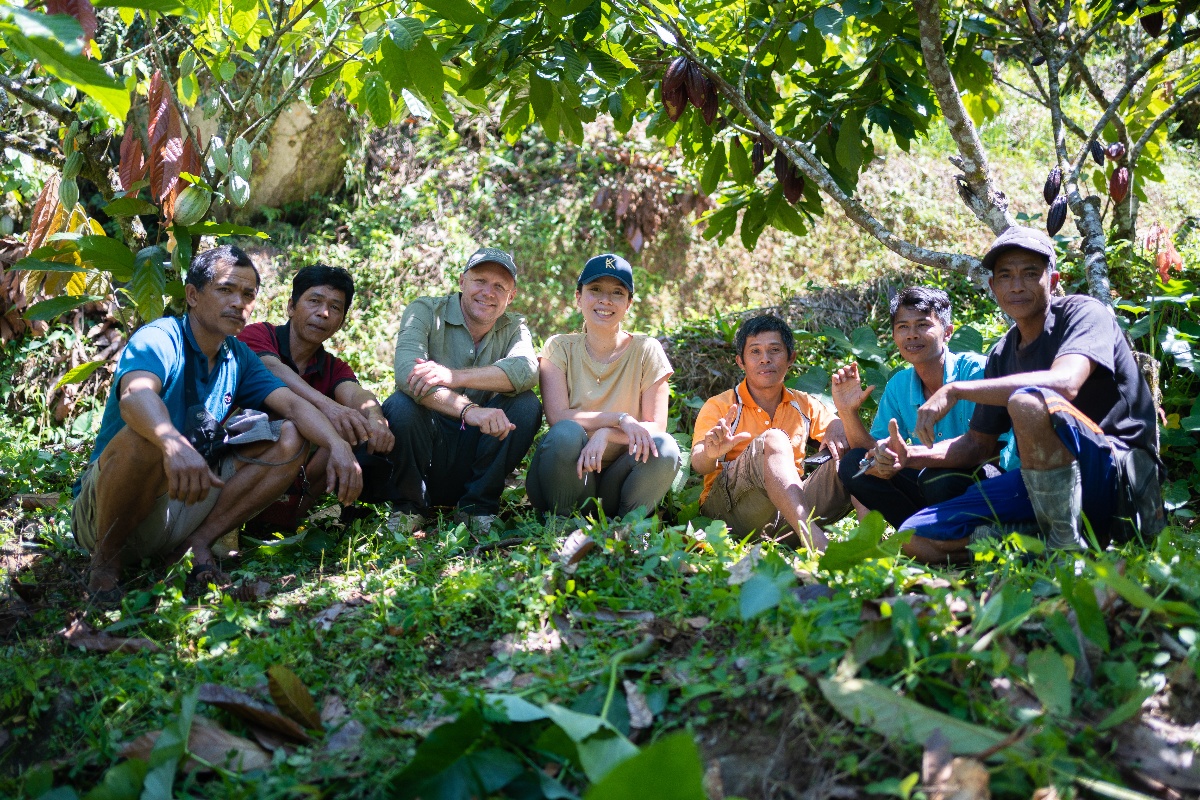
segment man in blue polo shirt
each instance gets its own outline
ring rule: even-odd
[[[185,289],[188,312],[183,318],[161,318],[134,332],[121,356],[91,461],[81,478],[72,516],[75,538],[92,553],[88,590],[94,602],[109,604],[120,599],[119,579],[122,565],[153,557],[175,560],[192,550],[194,580],[201,585],[223,579],[213,562],[211,543],[275,500],[296,477],[308,439],[331,449],[327,483],[343,503],[352,503],[361,489],[361,473],[349,446],[315,408],[285,387],[235,335],[246,325],[256,298],[260,278],[247,254],[235,247],[222,246],[198,255],[189,269]],[[217,426],[237,407],[268,409],[283,417],[275,439],[241,446],[224,456],[202,454],[204,431],[219,433]]]
[[[839,476],[851,495],[868,510],[878,510],[892,526],[898,528],[904,520],[929,505],[956,497],[981,478],[998,476],[999,470],[989,463],[978,469],[899,469],[894,463],[874,458],[876,449],[887,448],[889,440],[913,441],[919,407],[946,383],[982,379],[987,358],[977,353],[953,353],[947,346],[953,330],[950,301],[946,292],[931,287],[913,286],[905,288],[891,299],[890,308],[893,339],[901,356],[910,366],[897,372],[887,383],[869,434],[859,418],[860,407],[875,387],[863,388],[856,363],[843,368],[833,375],[832,394],[852,448],[841,460]],[[936,441],[948,441],[967,431],[975,403],[965,402],[958,404],[935,426]],[[1005,471],[1018,465],[1015,449],[1007,443],[998,462]],[[869,467],[864,472],[859,463],[868,458]]]

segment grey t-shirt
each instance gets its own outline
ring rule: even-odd
[[[1150,390],[1111,311],[1096,299],[1081,294],[1063,298],[1052,298],[1042,334],[1027,346],[1019,347],[1019,331],[1015,326],[991,349],[985,370],[984,379],[1049,369],[1057,357],[1070,354],[1084,355],[1097,365],[1073,401],[1073,405],[1094,422],[1109,436],[1155,453],[1155,413]],[[998,435],[1011,429],[1012,423],[1006,407],[977,404],[969,427],[981,433]]]

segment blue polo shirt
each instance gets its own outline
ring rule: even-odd
[[[267,395],[286,385],[268,370],[259,358],[243,343],[232,336],[226,337],[217,354],[215,370],[209,375],[207,356],[200,350],[191,329],[189,315],[181,318],[164,317],[144,325],[133,334],[122,352],[90,461],[95,461],[115,435],[125,426],[119,407],[120,382],[124,375],[136,371],[147,371],[157,376],[162,383],[160,394],[176,429],[184,432],[186,405],[184,386],[184,358],[192,360],[197,396],[211,415],[223,422],[234,408],[261,408]]]
[[[910,443],[917,423],[917,410],[926,400],[922,383],[914,367],[910,366],[891,376],[885,387],[870,434],[878,440],[889,436],[888,423],[891,418],[897,419],[900,436]],[[974,353],[955,353],[947,351],[944,367],[944,383],[983,379],[987,359],[985,355]],[[934,427],[935,442],[942,442],[967,433],[976,403],[960,399]],[[1020,466],[1015,446],[1009,433],[1000,437],[1005,444],[1000,456],[999,466],[1007,471]]]

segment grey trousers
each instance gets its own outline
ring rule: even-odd
[[[536,448],[525,484],[531,504],[539,511],[567,516],[589,504],[598,503],[608,517],[622,516],[640,506],[652,512],[667,493],[682,462],[677,443],[669,433],[657,434],[652,437],[659,454],[642,463],[626,452],[598,473],[588,473],[586,482],[578,477],[576,466],[581,452],[588,440],[588,434],[582,426],[573,421],[564,420],[553,425]]]

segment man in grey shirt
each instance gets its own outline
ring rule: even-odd
[[[382,405],[396,442],[393,452],[393,528],[413,529],[425,523],[424,512],[432,505],[455,505],[457,519],[469,523],[475,532],[486,532],[498,510],[505,478],[521,463],[541,422],[541,404],[532,390],[537,385],[537,362],[530,333],[522,317],[506,310],[516,295],[517,268],[510,254],[495,248],[482,248],[469,258],[459,280],[460,290],[443,297],[418,297],[404,310],[395,358],[396,390]]]

